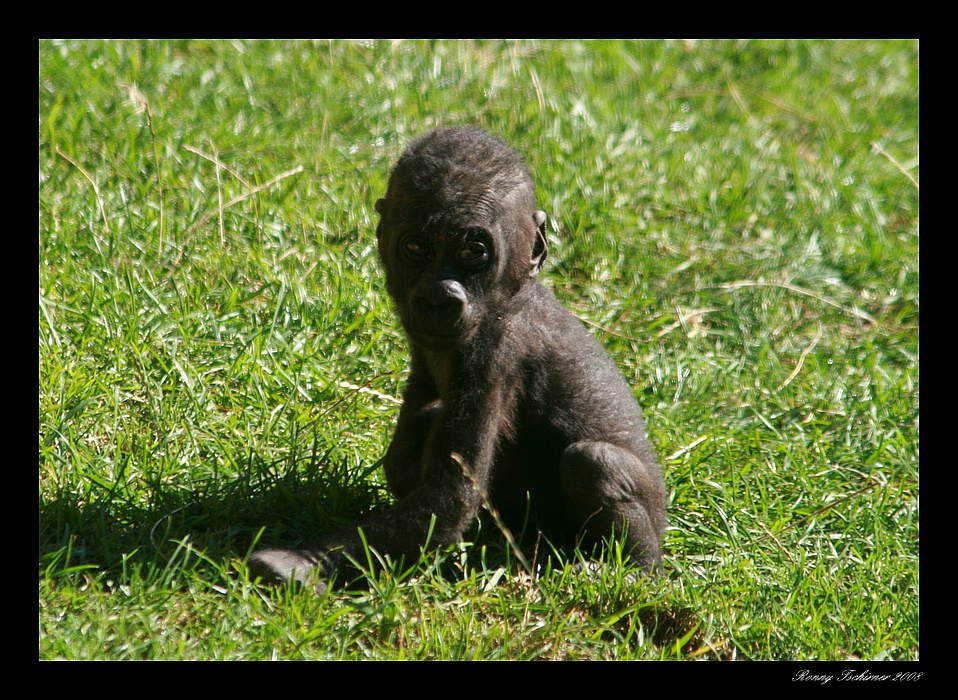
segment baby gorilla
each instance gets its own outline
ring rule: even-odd
[[[546,257],[545,213],[536,209],[533,181],[519,156],[503,142],[473,128],[443,128],[425,134],[404,152],[391,176],[385,197],[375,204],[381,217],[376,234],[387,286],[411,345],[411,370],[395,433],[384,460],[385,477],[398,502],[356,525],[342,528],[308,548],[260,550],[249,561],[251,574],[273,582],[298,581],[323,592],[329,580],[346,578],[353,561],[366,561],[359,529],[370,547],[395,559],[418,557],[422,547],[457,543],[473,523],[485,497],[515,533],[531,525],[558,546],[576,545],[590,553],[611,535],[643,570],[654,573],[661,565],[660,541],[666,524],[664,483],[646,437],[640,411],[627,384],[595,340],[536,278]]]

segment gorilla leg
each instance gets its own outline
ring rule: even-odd
[[[659,573],[661,557],[661,537],[665,527],[665,494],[656,467],[645,464],[639,456],[625,449],[607,442],[580,441],[569,446],[563,453],[560,464],[560,481],[563,492],[575,509],[578,520],[582,524],[581,541],[587,549],[596,547],[613,534],[617,540],[623,542],[625,552],[644,570],[651,573]]]

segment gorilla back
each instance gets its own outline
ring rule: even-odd
[[[421,547],[458,542],[477,516],[484,493],[513,531],[534,526],[556,545],[576,544],[590,553],[611,535],[644,571],[657,572],[661,563],[661,538],[666,525],[664,485],[633,394],[609,358],[581,325],[536,278],[546,258],[545,214],[536,209],[533,181],[519,156],[503,142],[473,128],[443,128],[425,134],[404,152],[391,176],[386,195],[375,204],[381,217],[376,234],[387,286],[411,345],[411,369],[395,433],[384,460],[387,482],[398,502],[357,525],[343,528],[307,548],[262,550],[249,561],[253,573],[272,581],[298,580],[324,591],[329,578],[342,578],[352,560],[364,561],[358,527],[371,547],[392,557],[417,556]]]

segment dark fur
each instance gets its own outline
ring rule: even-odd
[[[320,590],[349,567],[347,557],[365,561],[359,527],[370,547],[393,558],[417,557],[421,547],[459,542],[480,511],[482,489],[511,529],[521,530],[528,522],[557,544],[578,544],[590,551],[613,533],[644,571],[657,571],[661,562],[660,540],[666,524],[664,485],[632,393],[610,359],[579,322],[535,278],[546,257],[545,215],[536,209],[532,179],[518,155],[502,142],[476,129],[452,128],[428,132],[404,152],[390,178],[387,195],[375,205],[381,217],[376,236],[388,287],[412,347],[411,371],[394,438],[385,456],[385,475],[398,503],[354,526],[340,529],[306,550],[260,550],[250,561],[251,572],[270,581],[306,581]]]

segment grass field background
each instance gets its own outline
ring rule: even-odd
[[[41,659],[919,659],[919,49],[916,41],[116,41],[39,42],[39,654]],[[365,591],[317,596],[250,584],[243,562],[255,543],[290,544],[309,539],[389,502],[378,467],[397,415],[408,353],[376,263],[374,205],[402,148],[429,127],[479,125],[511,142],[532,168],[551,243],[543,279],[601,341],[635,390],[664,470],[670,500],[664,578],[632,584],[614,558],[593,576],[575,575],[561,558],[529,574],[495,532],[478,531],[463,545],[390,566]]]

